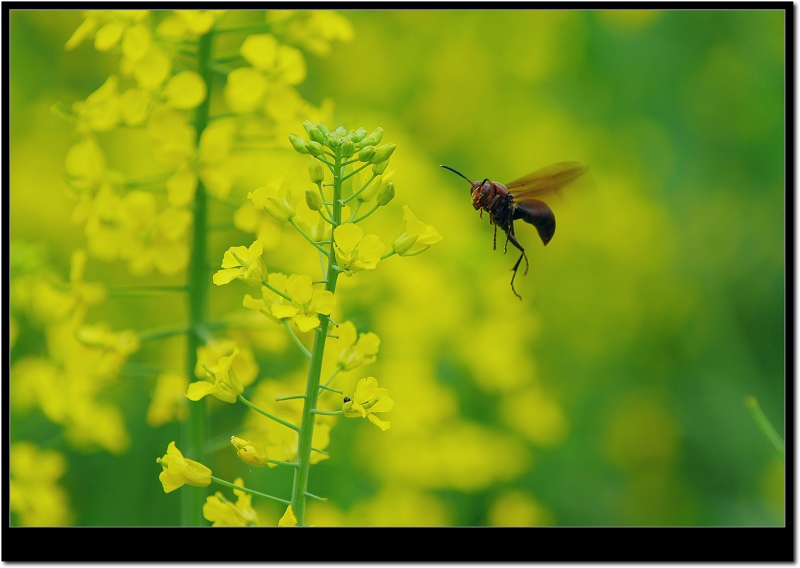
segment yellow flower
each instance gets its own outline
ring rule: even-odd
[[[119,81],[117,76],[111,75],[101,87],[88,96],[84,102],[77,102],[73,103],[73,109],[78,115],[78,131],[106,131],[115,128],[119,122],[120,118],[118,85]]]
[[[263,242],[258,239],[248,247],[241,246],[229,248],[224,254],[222,262],[222,270],[217,271],[213,276],[213,282],[218,286],[224,285],[235,279],[239,279],[252,286],[260,286],[267,275],[267,269],[261,256],[263,251]]]
[[[184,421],[188,414],[188,404],[184,395],[188,386],[189,381],[185,373],[181,372],[167,371],[160,374],[157,380],[151,402],[147,412],[147,421],[150,426],[157,427],[173,420]]]
[[[281,527],[292,527],[297,525],[297,520],[292,510],[292,506],[289,504],[285,513],[279,521],[278,526]]]
[[[199,381],[190,384],[186,394],[186,397],[193,401],[198,401],[207,395],[211,395],[224,402],[235,403],[239,395],[243,392],[244,388],[234,372],[231,369],[231,365],[239,350],[235,346],[230,356],[224,356],[220,358],[217,365],[213,367],[209,367],[209,372],[207,372],[207,380]]]
[[[229,108],[235,113],[248,113],[256,110],[267,102],[265,110],[271,115],[270,108],[274,93],[267,93],[273,90],[284,98],[289,97],[296,101],[283,101],[289,103],[293,112],[297,109],[300,98],[290,87],[302,82],[306,75],[306,65],[301,52],[294,47],[280,44],[276,38],[270,34],[248,35],[240,49],[240,54],[253,67],[241,67],[230,72],[222,95]]]
[[[394,406],[394,401],[388,396],[388,389],[378,387],[378,383],[374,376],[360,379],[357,385],[353,397],[345,397],[342,407],[343,414],[349,418],[367,418],[374,424],[384,431],[390,428],[390,422],[379,419],[374,413],[379,412],[389,412]]]
[[[168,446],[167,453],[161,458],[157,458],[156,462],[162,465],[163,469],[159,476],[161,483],[166,494],[177,489],[185,484],[201,487],[208,486],[211,482],[211,476],[212,472],[209,468],[198,462],[185,458],[177,448],[173,440]]]
[[[234,436],[231,437],[231,442],[236,449],[237,447],[237,455],[246,463],[256,466],[262,466],[268,463],[267,453],[265,449],[257,446],[251,442]]]
[[[237,347],[235,342],[230,339],[213,339],[197,349],[197,363],[195,367],[195,376],[204,379],[207,375],[205,368],[215,365],[221,358],[230,353]],[[235,372],[237,378],[243,386],[248,386],[256,379],[259,369],[251,349],[244,347],[239,349],[239,353],[231,365],[231,369]]]
[[[201,76],[193,71],[187,70],[174,75],[169,81],[165,87],[162,95],[167,104],[178,109],[192,109],[198,106],[205,100],[207,92],[206,85]]]
[[[332,292],[313,287],[311,278],[306,275],[293,275],[289,277],[279,273],[273,273],[268,275],[268,282],[272,288],[289,296],[292,300],[288,300],[266,286],[262,286],[262,299],[257,300],[246,294],[243,303],[244,307],[260,310],[277,321],[291,319],[297,326],[300,331],[306,332],[318,326],[320,322],[318,314],[329,315],[334,307],[335,300]]]
[[[404,220],[396,232],[393,243],[393,249],[398,255],[405,256],[413,256],[421,253],[428,249],[430,245],[434,244],[442,239],[437,230],[431,225],[427,225],[418,220],[408,207],[404,205]]]
[[[187,267],[189,258],[187,244],[184,238],[192,221],[192,214],[186,209],[167,208],[158,212],[155,196],[147,191],[130,191],[122,200],[118,213],[120,238],[119,249],[119,257],[128,261],[129,269],[132,274],[141,276],[149,274],[154,267],[163,274],[175,274]]]
[[[337,363],[344,371],[349,371],[363,364],[369,364],[375,361],[380,344],[380,339],[376,334],[371,332],[357,335],[356,329],[352,322],[348,321],[340,325],[337,331],[341,348]]]
[[[362,229],[353,223],[346,223],[336,227],[333,232],[334,238],[334,246],[338,267],[348,276],[361,270],[370,270],[376,268],[386,247],[377,235],[371,234],[364,236]]]
[[[267,22],[282,24],[283,35],[289,43],[302,46],[309,51],[319,56],[326,56],[330,53],[332,41],[348,42],[352,40],[354,33],[352,25],[346,18],[332,10],[270,10],[267,14]]]
[[[139,350],[140,344],[138,334],[132,330],[126,330],[116,333],[111,330],[107,324],[101,322],[94,325],[86,325],[79,327],[76,331],[76,338],[86,346],[104,349],[126,357]]]
[[[263,209],[280,222],[286,222],[295,216],[295,208],[294,199],[286,181],[285,176],[279,179],[248,193],[247,197],[252,200],[256,208]]]
[[[236,505],[229,501],[219,492],[212,496],[208,497],[203,507],[203,513],[205,518],[212,522],[212,526],[252,526],[257,524],[257,516],[251,504],[252,497],[253,496],[239,489],[234,489],[234,494],[238,497]],[[236,478],[233,484],[244,487],[242,478]]]
[[[65,45],[65,49],[70,50],[81,44],[85,39],[94,36],[95,40],[95,48],[99,51],[109,51],[114,47],[119,44],[129,27],[133,26],[147,17],[149,11],[143,10],[90,10],[86,12],[84,20],[68,40]]]
[[[36,446],[28,442],[15,442],[9,448],[9,511],[16,516],[16,524],[26,526],[62,526],[70,524],[72,519],[66,491],[57,483],[66,471],[67,463],[63,455],[51,450],[41,450]]]

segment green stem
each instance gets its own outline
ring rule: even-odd
[[[262,409],[251,402],[245,398],[241,395],[239,395],[238,399],[250,408],[255,411],[285,426],[296,431],[300,431],[300,427],[292,423],[282,419]]]
[[[279,502],[283,504],[288,505],[290,502],[287,500],[263,493],[247,488],[231,483],[216,477],[212,475],[211,480],[218,484],[234,489],[237,489],[256,496]]]
[[[344,203],[346,204],[354,199],[365,190],[369,187],[378,175],[378,174],[373,173],[372,177],[357,191],[344,200]]]
[[[335,391],[335,390],[328,387],[328,386],[338,374],[342,369],[342,365],[337,365],[336,369],[329,378],[324,385],[321,385],[320,388],[324,388],[336,392],[342,392],[340,391]]]
[[[328,213],[329,218],[332,217],[332,210],[330,206],[326,201],[326,197],[324,193],[322,182],[317,183],[319,193],[323,204],[325,208]],[[332,220],[331,223],[332,225]]]
[[[138,338],[140,342],[170,337],[187,334],[191,335],[191,327],[183,326],[178,327],[174,327],[146,330],[138,333]]]
[[[368,167],[372,165],[370,162],[366,162],[364,165],[354,170],[345,176],[343,178],[343,182],[344,181],[355,175],[359,172]],[[375,176],[375,174],[374,173],[373,176],[373,180]]]
[[[785,455],[784,444],[782,440],[775,429],[766,417],[756,399],[752,396],[745,397],[745,404],[751,413],[752,417],[770,442],[781,460],[785,462]]]
[[[275,401],[278,402],[289,400],[302,399],[303,399],[307,396],[305,394],[301,394],[299,395],[294,395],[283,397],[276,398]]]
[[[322,253],[327,254],[329,253],[322,247],[310,236],[303,231],[296,223],[292,217],[289,220],[290,223],[305,239]]]
[[[316,330],[306,388],[306,398],[304,404],[299,434],[297,456],[299,466],[295,471],[292,490],[292,509],[300,526],[304,525],[307,486],[310,468],[310,461],[315,415],[315,411],[319,394],[320,378],[325,346],[328,330],[329,318],[321,318],[321,323]],[[342,189],[342,160],[340,152],[337,150],[333,167],[334,188],[332,221],[337,225],[341,224],[342,205],[341,201]],[[334,267],[334,249],[331,243],[330,250],[326,252],[328,259],[328,268],[326,289],[334,294],[339,273]]]
[[[187,294],[189,318],[189,326],[192,331],[187,337],[186,376],[193,376],[197,360],[197,350],[202,344],[201,331],[207,318],[210,269],[207,259],[207,203],[206,190],[202,181],[198,181],[195,195],[192,246],[188,275],[189,290]],[[200,138],[208,123],[212,85],[211,71],[209,65],[211,58],[213,30],[199,37],[198,50],[198,71],[205,84],[208,95],[196,110],[195,118],[196,136],[195,145],[199,148]],[[189,408],[189,418],[181,426],[181,446],[188,455],[196,456],[197,461],[205,462],[204,442],[206,437],[206,404],[191,404]],[[183,526],[203,526],[202,506],[205,500],[205,493],[199,489],[184,492],[181,504],[181,518]]]
[[[351,219],[349,222],[353,223],[357,223],[367,218],[368,217],[377,210],[380,206],[380,205],[376,203],[368,212],[361,216],[355,219]]]
[[[311,358],[311,354],[305,346],[300,340],[291,328],[288,318],[282,320],[287,330],[298,347],[305,356],[310,359]]]
[[[266,280],[262,280],[262,284],[270,290],[290,302],[292,302],[292,298],[288,295],[286,293],[282,292],[273,286]]]

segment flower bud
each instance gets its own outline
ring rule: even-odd
[[[262,466],[268,464],[267,452],[262,448],[258,447],[250,441],[239,438],[232,435],[231,440],[232,445],[237,449],[237,455],[247,464],[255,466]]]
[[[330,133],[329,132],[328,128],[321,122],[317,124],[317,129],[321,132],[323,136],[325,136]]]
[[[363,128],[359,128],[359,129],[352,133],[351,136],[351,140],[352,140],[356,143],[360,142],[366,137],[367,133],[365,129]]]
[[[394,250],[396,254],[402,256],[412,248],[416,242],[419,237],[415,235],[413,236],[403,233],[396,237],[392,245]]]
[[[385,161],[378,163],[374,164],[372,168],[373,173],[377,175],[382,175],[385,171],[388,166],[389,162],[390,161],[386,160]]]
[[[385,206],[394,198],[395,194],[394,183],[390,181],[382,186],[378,192],[376,198],[376,202],[378,206]]]
[[[381,177],[379,176],[374,179],[366,189],[359,193],[356,199],[360,201],[365,202],[370,201],[377,194],[381,187],[382,183]]]
[[[347,130],[343,126],[339,126],[334,130],[333,134],[339,138],[343,137],[347,134]]]
[[[359,145],[363,148],[363,147],[371,145],[377,145],[381,140],[383,136],[383,130],[381,127],[377,127],[370,135],[362,139]]]
[[[308,168],[309,175],[311,182],[316,184],[321,183],[324,179],[325,169],[322,163],[318,160],[313,157],[309,159]]]
[[[358,155],[358,160],[364,162],[370,162],[374,155],[376,150],[375,146],[371,145],[370,146],[366,146],[361,149]]]
[[[315,125],[310,121],[306,120],[303,124],[304,128],[308,134],[310,139],[321,143],[323,139],[323,135]]]
[[[330,148],[335,149],[339,147],[340,143],[338,137],[333,133],[331,133],[327,135],[326,134],[324,144]]]
[[[341,152],[344,157],[348,158],[354,154],[356,149],[355,143],[351,140],[346,140],[341,146]]]
[[[376,148],[376,151],[371,161],[374,165],[388,160],[394,151],[396,147],[396,143],[387,143]]]
[[[318,211],[323,205],[322,200],[318,192],[308,187],[305,191],[305,195],[306,203],[310,209],[314,211]]]
[[[289,136],[289,140],[291,144],[298,153],[304,154],[309,153],[306,142],[298,135],[292,132]]]
[[[323,154],[324,150],[323,146],[319,143],[315,141],[310,141],[305,144],[306,152],[301,153],[308,153],[314,156]]]

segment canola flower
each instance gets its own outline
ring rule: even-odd
[[[11,375],[16,383],[23,377],[35,387],[15,395],[15,405],[38,404],[49,419],[64,426],[67,440],[77,447],[124,451],[128,441],[119,409],[95,399],[102,385],[118,376],[126,360],[139,354],[144,343],[185,335],[184,373],[167,364],[153,372],[147,422],[155,429],[172,420],[182,423],[182,445],[196,460],[184,458],[173,440],[159,462],[164,492],[171,492],[187,484],[204,488],[213,482],[233,488],[239,499],[235,504],[219,492],[203,500],[202,492],[186,492],[182,523],[198,525],[203,517],[215,526],[242,526],[258,524],[250,498],[272,499],[287,505],[279,526],[306,526],[306,501],[325,499],[306,492],[311,466],[331,457],[327,450],[337,416],[365,417],[384,430],[390,426],[374,414],[390,411],[394,403],[377,382],[357,387],[353,404],[341,409],[319,395],[334,391],[336,374],[375,362],[380,342],[374,333],[357,333],[351,323],[343,325],[334,358],[336,369],[323,383],[322,372],[326,343],[335,336],[336,285],[339,275],[357,278],[375,271],[391,254],[403,255],[394,245],[388,255],[385,237],[364,233],[358,223],[392,203],[397,192],[388,165],[397,145],[383,140],[383,128],[329,129],[320,119],[331,115],[329,102],[318,109],[303,100],[296,88],[308,75],[303,48],[317,54],[329,53],[332,42],[350,40],[353,31],[345,18],[331,11],[270,11],[241,38],[235,53],[219,54],[217,39],[235,30],[223,10],[90,10],[64,47],[70,51],[85,42],[118,58],[118,66],[84,98],[58,110],[73,121],[76,137],[65,158],[67,192],[74,200],[72,220],[84,228],[87,252],[75,256],[69,293],[43,286],[62,326],[63,344],[81,342],[80,358],[62,354],[61,361],[30,360]],[[261,327],[280,322],[309,363],[304,392],[280,398],[274,405],[250,400],[250,389],[261,381],[248,336],[209,316],[211,286],[239,286],[238,281],[260,290],[260,298],[244,294],[242,306],[264,316]],[[292,467],[295,477],[288,498],[270,496],[215,477],[204,463],[208,396],[226,403],[246,405],[258,424],[252,433],[230,438],[237,457],[250,466]],[[84,323],[87,308],[130,295],[177,294],[186,294],[187,322],[172,327],[118,331],[102,322]],[[278,141],[310,157],[305,184],[292,171],[249,188],[236,187],[250,163],[239,146],[249,138]],[[111,290],[82,282],[88,259],[100,262],[123,262],[131,276],[144,279],[156,272],[168,276],[185,276],[186,284]],[[239,205],[233,223],[257,235],[249,244],[231,243],[214,274],[207,273],[211,208],[230,203]],[[320,264],[321,275],[280,271],[274,255],[276,223],[294,231]],[[137,177],[105,145],[105,135],[135,130],[148,145],[150,175]],[[413,235],[422,246],[436,243],[435,230],[426,226]],[[342,183],[353,178],[354,191],[345,198]],[[290,132],[302,123],[306,138]],[[283,410],[292,399],[299,402],[290,413]],[[238,200],[243,188],[247,197],[247,209]]]
[[[208,486],[211,482],[211,470],[200,462],[185,458],[173,441],[169,444],[166,455],[156,460],[163,467],[159,478],[166,493],[173,491],[187,484],[199,487]]]

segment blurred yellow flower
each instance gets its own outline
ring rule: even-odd
[[[264,186],[258,188],[252,192],[249,192],[247,196],[257,208],[265,210],[278,221],[285,222],[294,217],[295,213],[295,208],[294,199],[290,189],[286,181],[286,176],[282,177]]]
[[[378,382],[373,376],[359,380],[352,398],[346,397],[341,409],[347,418],[367,418],[374,424],[384,431],[390,429],[390,422],[382,420],[375,416],[375,412],[389,412],[394,406],[394,401],[389,397],[387,388],[378,388]]]
[[[185,395],[189,382],[185,372],[165,371],[158,376],[146,418],[149,425],[153,427],[157,427],[174,420],[181,422],[185,420],[188,415],[188,405]]]
[[[493,526],[552,526],[555,522],[553,515],[549,509],[543,505],[527,492],[522,490],[510,490],[503,493],[493,502],[488,512],[488,523]]]
[[[287,41],[292,44],[299,45],[318,56],[327,56],[331,50],[331,43],[335,41],[348,42],[352,40],[354,33],[352,24],[342,15],[330,10],[269,10],[266,17],[267,21],[282,24],[283,34]]]
[[[76,330],[76,338],[86,346],[104,349],[110,351],[117,353],[126,357],[139,350],[140,346],[138,334],[132,330],[125,330],[118,332],[114,332],[104,321],[93,325],[83,325]]]
[[[162,472],[158,475],[166,494],[186,484],[199,487],[204,487],[210,485],[212,471],[204,465],[193,460],[185,458],[172,440],[168,446],[167,453],[162,458],[157,458],[156,462],[162,465]]]
[[[237,497],[236,505],[229,501],[220,492],[208,497],[203,507],[204,518],[212,522],[212,526],[254,526],[258,524],[257,515],[251,504],[252,495],[239,489],[232,489]],[[243,478],[236,478],[233,484],[244,487]]]
[[[404,221],[396,231],[392,247],[396,254],[403,256],[413,256],[421,253],[428,249],[431,245],[439,242],[442,238],[436,229],[431,225],[427,225],[418,220],[411,211],[408,206],[403,206],[404,214]]]
[[[119,78],[115,75],[111,75],[102,86],[88,96],[85,101],[73,103],[73,109],[77,114],[78,123],[77,128],[78,132],[93,131],[107,131],[116,127],[120,119],[119,96]]]
[[[253,112],[266,103],[265,110],[271,115],[275,115],[274,108],[270,113],[270,105],[274,103],[273,98],[284,99],[283,107],[293,115],[302,105],[302,98],[290,87],[302,82],[306,75],[306,66],[302,53],[294,47],[281,44],[272,34],[256,34],[247,37],[240,48],[240,54],[251,66],[234,69],[228,74],[223,96],[227,105],[233,112],[240,113]]]
[[[208,376],[205,367],[216,365],[221,358],[231,353],[238,347],[238,354],[232,363],[231,368],[242,385],[247,386],[253,383],[257,376],[259,368],[251,349],[245,346],[239,347],[233,339],[215,338],[197,349],[197,362],[195,368],[195,377],[202,378]]]
[[[207,380],[198,381],[190,384],[186,393],[186,397],[193,401],[197,401],[209,394],[224,402],[235,403],[238,397],[244,389],[235,372],[231,371],[231,365],[239,351],[235,346],[231,355],[220,357],[216,366],[209,366],[207,373]]]
[[[65,44],[65,49],[70,50],[81,44],[85,39],[94,36],[95,40],[95,48],[99,51],[109,51],[120,43],[128,27],[140,22],[148,16],[149,12],[145,10],[88,10],[85,14],[83,21]]]
[[[120,259],[127,260],[131,274],[141,276],[149,274],[153,268],[164,274],[175,274],[185,269],[189,261],[188,246],[184,238],[192,221],[192,214],[186,209],[167,208],[158,212],[154,194],[144,191],[135,190],[130,192],[122,198],[118,215],[120,237],[119,250]]]
[[[174,108],[181,109],[192,109],[200,105],[206,99],[207,91],[205,83],[200,75],[193,71],[187,70],[174,75],[169,81],[162,92],[162,96],[168,104]]]
[[[378,236],[373,234],[365,235],[360,227],[352,223],[346,223],[336,227],[333,232],[334,240],[334,247],[338,266],[345,275],[350,276],[358,271],[375,269],[385,249],[385,245]]]
[[[67,465],[66,460],[62,454],[49,450],[41,450],[35,445],[29,442],[14,442],[9,448],[9,512],[17,517],[17,524],[25,526],[63,526],[72,523],[72,514],[69,507],[67,492],[56,483],[65,473]]]

